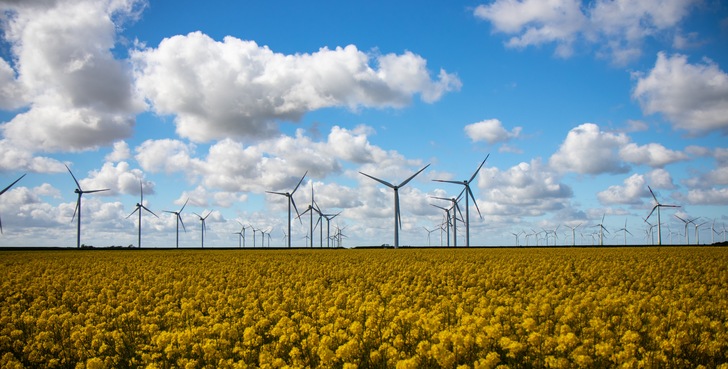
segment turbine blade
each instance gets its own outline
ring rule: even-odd
[[[212,212],[213,211],[209,211],[207,215],[203,217],[203,220],[207,220],[205,219],[210,216]]]
[[[143,205],[141,205],[142,208],[156,217],[159,218],[155,213]]]
[[[71,175],[73,179],[77,186],[77,189],[81,190],[80,185],[76,178],[71,171],[69,167],[65,164],[64,164],[66,167],[68,171]]]
[[[431,165],[429,164],[427,164],[427,165],[418,171],[400,184],[399,185],[398,187],[402,187],[404,186],[415,177],[423,171],[428,167]]]
[[[279,192],[269,191],[264,191],[267,193],[280,195],[287,196],[289,195],[286,193]]]
[[[304,175],[299,181],[298,183],[295,187],[291,193],[291,197],[293,195],[299,187],[302,182],[307,174],[307,170]]]
[[[361,174],[372,179],[381,183],[391,188],[395,188],[395,186],[388,182],[377,178],[362,172],[358,172]]]
[[[180,214],[178,213],[177,212],[177,216],[179,220],[179,221],[182,225],[185,232],[186,234],[186,229],[183,221]]]
[[[652,209],[651,211],[645,219],[645,223],[647,221],[653,213],[659,206],[660,205],[655,205]]]
[[[94,193],[99,192],[108,191],[111,189],[101,189],[97,190],[93,190],[81,191],[84,193]]]
[[[135,207],[137,208],[129,214],[126,218],[127,219],[132,215],[138,211],[139,209],[139,207]]]
[[[77,203],[73,214],[71,223],[75,218],[75,216],[77,212],[80,207],[81,201],[81,193],[79,193]]]
[[[468,184],[464,187],[467,189],[468,194],[471,198],[472,199],[477,211],[480,218],[482,219],[482,215],[479,209],[479,207],[475,198]]]
[[[448,212],[449,212],[449,209],[447,209],[443,207],[433,204],[430,204],[430,205],[445,211]]]
[[[140,177],[139,181],[140,185],[140,204],[143,204],[143,190],[142,181]]]
[[[180,210],[179,211],[178,213],[181,213],[186,206],[189,200],[189,196],[187,199]]]
[[[444,183],[460,184],[461,186],[463,183],[462,181],[446,180],[440,180],[436,179],[432,181]]]
[[[656,203],[657,204],[659,205],[660,204],[655,195],[650,186],[648,184],[648,189]]]
[[[483,166],[489,157],[489,153],[483,161],[482,161],[480,165],[467,182],[468,185],[472,182],[477,175],[479,171]]]
[[[301,215],[298,210],[292,195],[289,198],[290,201],[293,206],[294,209],[297,215],[297,218],[300,220]],[[302,221],[301,222],[302,224]]]
[[[1,191],[0,190],[0,195],[4,194],[4,193],[19,181],[27,174],[23,174],[21,177],[16,180],[6,187]]]

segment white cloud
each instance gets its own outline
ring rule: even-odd
[[[494,167],[485,167],[481,169],[478,178],[478,188],[481,194],[476,196],[481,199],[478,203],[483,213],[491,215],[508,215],[539,216],[548,212],[562,209],[567,206],[568,201],[573,195],[572,188],[560,182],[558,176],[542,163],[538,158],[528,163],[523,162],[504,171]]]
[[[660,168],[651,171],[646,174],[646,181],[653,189],[657,188],[666,189],[674,189],[675,187],[671,174],[667,170]]]
[[[570,131],[558,150],[549,160],[550,167],[559,172],[575,172],[580,174],[625,173],[630,168],[622,163],[618,155],[620,148],[629,143],[629,139],[624,133],[613,133],[601,131],[598,125],[591,123],[584,123]]]
[[[687,155],[681,152],[670,150],[659,144],[655,143],[651,143],[640,146],[634,143],[630,143],[619,150],[619,154],[622,159],[628,162],[639,165],[646,165],[657,168],[661,168],[666,165],[681,161],[687,160],[688,159]]]
[[[131,157],[131,153],[128,144],[124,141],[118,141],[113,144],[113,151],[106,156],[104,160],[112,162],[117,162],[129,159]]]
[[[728,133],[728,74],[721,70],[717,64],[707,59],[701,64],[692,64],[688,63],[687,57],[679,54],[669,57],[663,53],[659,53],[654,68],[646,75],[640,75],[633,93],[633,98],[638,100],[644,113],[649,114],[659,113],[665,116],[675,128],[685,130],[694,135],[702,135],[714,131],[719,131],[724,135]]]
[[[425,102],[435,102],[446,92],[460,89],[461,84],[456,76],[441,71],[435,80],[431,79],[425,59],[410,52],[399,55],[389,54],[372,57],[360,51],[352,45],[331,50],[325,47],[312,54],[282,55],[256,43],[228,36],[219,42],[200,32],[165,38],[157,48],[132,51],[137,85],[159,114],[174,114],[178,135],[197,141],[207,141],[226,137],[249,138],[271,137],[277,133],[277,121],[296,121],[307,112],[326,107],[347,107],[353,109],[361,107],[404,107],[418,93]],[[370,64],[376,64],[379,69],[374,69]]]
[[[695,189],[689,190],[687,196],[687,200],[690,204],[701,205],[728,205],[728,188],[712,188],[710,189]]]
[[[142,178],[142,187],[145,195],[154,194],[154,185],[152,182],[143,180],[144,175],[140,169],[132,169],[127,162],[122,161],[115,165],[110,162],[105,162],[101,169],[89,172],[88,178],[80,178],[77,173],[74,173],[78,179],[83,190],[104,189],[109,189],[109,192],[100,192],[99,195],[133,194],[139,195],[139,182]]]
[[[9,171],[18,170],[42,173],[61,172],[66,170],[61,162],[48,157],[36,156],[28,149],[15,146],[10,140],[2,139],[0,142],[0,171],[5,170]]]
[[[637,174],[633,174],[633,175],[625,179],[623,186],[611,186],[607,189],[596,194],[598,199],[603,205],[624,204],[628,204],[633,205],[642,203],[642,198],[649,195],[647,184],[643,175]]]
[[[607,55],[616,63],[622,64],[628,62],[641,55],[641,48],[643,40],[648,37],[657,37],[676,28],[686,16],[695,0],[651,0],[636,2],[626,1],[598,0],[586,5],[577,0],[497,0],[485,5],[479,5],[474,12],[474,16],[491,22],[496,32],[514,35],[505,43],[509,47],[520,47],[537,46],[548,43],[556,43],[556,55],[567,57],[572,54],[576,41],[598,46],[598,55]]]
[[[22,93],[22,88],[15,77],[15,72],[8,63],[8,62],[0,58],[0,109],[10,110],[22,107],[26,103],[23,98]]]
[[[466,134],[473,142],[484,141],[489,144],[493,144],[501,142],[505,142],[513,138],[519,137],[522,127],[515,127],[510,131],[506,130],[498,119],[490,119],[467,125],[464,129]]]
[[[90,1],[32,3],[19,2],[4,8],[8,15],[4,29],[5,40],[11,44],[18,78],[11,92],[3,92],[4,97],[22,94],[29,111],[17,115],[2,126],[5,137],[16,145],[37,151],[54,151],[83,150],[109,144],[114,141],[131,135],[135,114],[145,109],[143,103],[133,92],[130,75],[123,63],[115,59],[111,52],[114,47],[117,22],[133,16],[141,1]],[[1,68],[2,78],[8,79],[8,68]]]

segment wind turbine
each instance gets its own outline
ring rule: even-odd
[[[514,235],[516,243],[515,242],[515,246],[520,246],[519,239],[519,233],[509,232],[513,235]]]
[[[194,214],[198,217],[201,222],[201,248],[204,248],[204,235],[206,231],[206,220],[212,212],[211,210],[206,216],[202,216],[196,213],[192,213]]]
[[[181,222],[182,224],[183,229],[186,233],[186,229],[183,222],[180,214],[183,210],[187,204],[189,200],[189,197],[185,202],[182,207],[179,211],[167,211],[165,210],[164,212],[172,214],[174,214],[176,217],[177,224],[176,229],[176,246],[178,249],[179,245],[179,226]]]
[[[431,164],[427,164],[427,165],[418,171],[401,183],[397,185],[394,185],[388,182],[383,180],[364,173],[362,172],[358,172],[361,174],[385,185],[393,189],[394,193],[394,247],[397,248],[399,247],[399,228],[401,228],[401,221],[399,201],[399,195],[398,190],[403,187],[416,176],[427,168]]]
[[[700,218],[688,219],[684,219],[676,215],[674,216],[676,217],[684,223],[685,243],[687,245],[689,245],[689,239],[688,224],[692,223],[695,224],[694,221]]]
[[[658,245],[661,245],[661,230],[660,207],[667,207],[676,208],[680,206],[675,205],[661,204],[657,199],[654,193],[648,185],[649,191],[654,199],[655,203],[651,211],[645,220],[649,219],[653,212],[657,209],[658,223],[657,221],[658,237]]]
[[[76,178],[73,174],[68,166],[64,164],[71,175],[77,187],[74,191],[78,196],[76,207],[74,211],[74,215],[72,218],[72,222],[77,212],[78,213],[77,226],[77,248],[80,248],[81,244],[80,240],[81,228],[81,198],[84,193],[92,193],[106,191],[110,189],[89,190],[85,190],[81,189],[80,185]]]
[[[436,229],[438,228],[431,230],[423,226],[427,233],[428,243],[428,247],[431,246],[431,234],[439,229]]]
[[[241,248],[245,246],[245,232],[246,228],[239,220],[238,222],[241,226],[241,231],[233,233],[239,235],[239,247],[241,247]]]
[[[700,227],[708,223],[707,221],[699,224],[695,223],[694,222],[695,229],[696,245],[699,245],[699,227]]]
[[[470,183],[474,180],[480,170],[488,158],[489,153],[476,170],[472,175],[469,180],[458,181],[444,180],[433,180],[438,182],[458,184],[463,185],[464,187],[466,207],[465,219],[466,231],[466,247],[470,247],[469,226],[469,199],[472,199],[480,217],[482,218],[477,202],[470,187]]]
[[[624,231],[624,245],[628,244],[627,243],[626,236],[628,232],[630,235],[634,235],[632,233],[628,231],[626,227],[627,225],[627,219],[625,219],[625,223],[624,228],[618,230],[614,233],[617,233],[621,231]],[[658,232],[659,234],[659,229]]]
[[[574,227],[568,226],[572,231],[572,246],[575,246],[575,229],[579,227],[582,223],[579,223],[578,225]]]
[[[2,195],[24,177],[27,174],[23,174],[23,175],[6,187],[1,191],[0,190],[0,195]],[[0,219],[0,235],[2,232],[2,223]]]
[[[257,231],[260,231],[256,229],[250,224],[249,223],[249,227],[253,232],[253,248],[255,248],[256,240],[255,236]]]
[[[307,170],[303,176],[298,183],[291,192],[281,192],[265,191],[268,193],[280,195],[284,196],[288,198],[288,246],[290,249],[291,245],[291,207],[292,205],[300,219],[300,214],[299,214],[293,198],[293,195],[296,191],[304,179],[307,174]]]
[[[127,219],[136,212],[138,212],[138,247],[141,248],[141,242],[142,224],[141,219],[142,221],[142,210],[145,210],[153,215],[158,218],[158,216],[153,212],[145,206],[143,204],[143,192],[142,181],[140,178],[140,202],[136,204],[135,210],[126,217]]]
[[[326,219],[327,225],[327,248],[330,248],[330,238],[331,240],[330,231],[330,221],[336,217],[337,216],[341,214],[341,212],[334,214],[320,214]]]
[[[441,206],[433,204],[429,204],[439,209],[441,209],[445,211],[445,230],[447,233],[447,247],[450,247],[450,226],[452,225],[452,221],[450,217],[450,209],[447,209]]]
[[[313,232],[315,227],[313,221],[313,213],[316,212],[320,215],[316,223],[317,227],[321,219],[322,213],[315,205],[314,191],[313,186],[313,182],[311,182],[311,202],[308,206],[307,210],[302,213],[298,216],[300,222],[300,217],[310,212],[310,247],[313,248],[314,236]],[[320,231],[322,237],[322,228]],[[322,248],[322,239],[320,245]]]
[[[462,213],[460,209],[458,204],[460,197],[456,198],[434,197],[432,198],[443,200],[450,201],[452,205],[450,209],[451,209],[453,213],[452,217],[453,237],[454,247],[457,247],[457,226],[456,224],[458,220],[457,217],[457,213],[459,212],[461,216],[461,220],[463,218]],[[460,195],[462,195],[462,191],[461,193]]]
[[[609,232],[604,226],[603,224],[604,220],[606,214],[604,214],[602,218],[602,222],[595,226],[598,227],[599,227],[599,240],[600,246],[603,246],[603,231]]]

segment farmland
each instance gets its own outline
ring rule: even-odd
[[[240,368],[260,367],[412,368],[419,367],[525,368],[630,367],[728,367],[728,248],[672,248],[324,250],[158,250],[8,251],[0,254],[0,272],[3,277],[0,293],[0,367],[104,368],[121,367],[173,368],[178,367]]]

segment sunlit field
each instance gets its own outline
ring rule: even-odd
[[[441,367],[502,368],[579,368],[637,367],[660,368],[728,367],[728,248],[657,248],[522,249],[278,250],[164,250],[8,251],[0,253],[2,288],[0,292],[0,367],[102,368],[137,367],[160,368],[193,367],[221,368],[270,367],[401,368]]]

